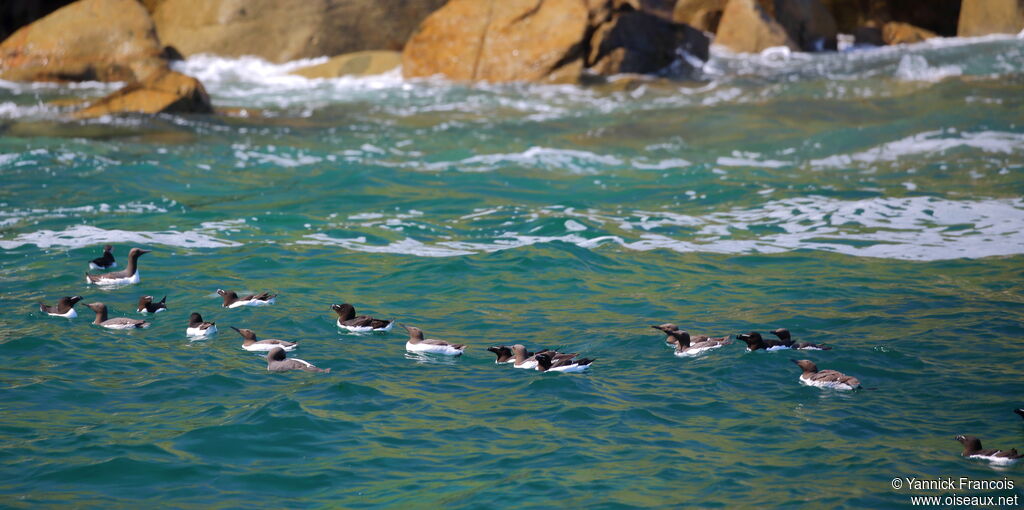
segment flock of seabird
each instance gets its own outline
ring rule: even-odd
[[[563,353],[547,349],[530,352],[522,344],[491,346],[487,350],[495,354],[497,364],[510,364],[514,367],[545,372],[581,372],[589,369],[595,359],[578,357],[578,353]],[[277,339],[259,339],[252,330],[231,326],[243,339],[242,349],[254,352],[266,352],[267,371],[278,372],[294,370],[330,373],[330,368],[323,369],[301,359],[287,357],[286,353],[294,350],[298,343]],[[703,335],[692,336],[672,323],[650,326],[666,334],[665,342],[680,357],[694,357],[731,344],[730,336],[714,337]],[[858,379],[834,370],[820,370],[813,361],[806,359],[791,359],[803,371],[798,379],[801,384],[826,389],[849,391],[860,389],[862,385]],[[772,330],[775,339],[764,339],[758,331],[735,335],[747,345],[747,352],[787,350],[831,350],[829,346],[807,342],[795,342],[786,328]],[[389,332],[396,322],[357,314],[352,304],[331,305],[337,316],[337,327],[355,333]],[[408,352],[453,356],[463,355],[466,345],[426,337],[419,327],[402,325],[410,335],[405,348]],[[139,283],[138,258],[151,250],[131,248],[127,267],[120,271],[85,275],[87,284],[103,286],[121,286]],[[1015,450],[983,449],[980,439],[969,435],[958,435],[954,438],[963,445],[962,457],[982,459],[996,464],[1011,464],[1023,457]],[[149,327],[149,321],[123,317],[109,318],[107,306],[101,302],[85,304],[96,314],[93,324],[112,329],[135,329]],[[224,308],[273,305],[278,295],[266,292],[240,297],[236,292],[218,289]],[[77,317],[74,305],[84,298],[80,296],[65,296],[52,307],[39,301],[39,309],[43,314],[71,319]],[[185,335],[191,339],[209,338],[217,333],[216,323],[204,321],[200,313],[192,312]],[[153,296],[143,296],[138,299],[137,313],[154,314],[167,310],[166,297],[155,303]],[[89,262],[91,270],[108,270],[117,266],[112,245],[105,245],[102,256]],[[1024,407],[1013,410],[1024,419]]]

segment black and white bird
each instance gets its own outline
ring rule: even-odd
[[[92,303],[85,305],[96,313],[96,318],[92,323],[110,329],[139,329],[149,327],[150,323],[146,321],[142,320],[127,318],[117,318],[109,319],[107,306],[101,302]]]
[[[268,353],[266,358],[268,362],[267,370],[273,372],[281,372],[293,370],[300,370],[310,372],[320,372],[329,373],[331,368],[323,369],[319,368],[308,362],[297,358],[287,358],[285,350],[281,347],[274,347]]]
[[[790,360],[799,366],[803,371],[799,378],[800,383],[810,386],[839,390],[854,390],[861,387],[860,381],[856,378],[834,370],[819,370],[814,362],[807,360],[794,360]]]
[[[137,312],[153,314],[165,311],[167,310],[166,301],[167,297],[165,295],[162,300],[158,302],[153,302],[154,297],[146,295],[139,298],[137,309]]]
[[[60,299],[55,306],[49,306],[41,301],[39,303],[39,308],[41,312],[51,316],[67,318],[69,319],[77,317],[77,313],[74,308],[74,305],[78,302],[83,299],[82,296],[65,296]]]
[[[190,316],[189,324],[186,330],[186,336],[197,338],[202,338],[209,337],[217,333],[217,329],[214,322],[205,322],[199,313],[192,312]]]
[[[1018,453],[1016,449],[1003,450],[993,449],[983,449],[981,441],[976,437],[968,435],[958,435],[954,438],[963,445],[964,449],[961,455],[964,457],[985,460],[995,464],[1007,465],[1016,463],[1022,456]]]
[[[117,266],[116,261],[112,254],[112,245],[105,245],[102,256],[90,261],[89,266],[91,270],[105,270],[113,268]]]
[[[140,274],[138,270],[138,259],[144,254],[151,252],[151,250],[145,250],[138,248],[132,248],[129,253],[129,260],[128,265],[125,270],[96,275],[86,273],[86,283],[104,286],[110,286],[136,284],[140,282]]]

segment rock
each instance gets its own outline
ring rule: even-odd
[[[963,0],[960,13],[957,31],[957,35],[963,37],[969,37],[1000,33],[1015,34],[1024,30],[1024,1],[1016,0]]]
[[[831,13],[819,0],[775,0],[775,18],[786,31],[790,39],[800,49],[804,51],[812,51],[837,50],[837,25]]]
[[[686,24],[703,31],[714,33],[717,29],[726,4],[728,0],[679,0],[677,3],[673,12],[673,21]]]
[[[172,45],[187,57],[199,53],[210,53],[231,57],[253,55],[276,62],[369,50],[400,50],[412,31],[428,14],[444,4],[443,0],[203,0],[148,0],[160,38],[166,44]]]
[[[853,33],[855,46],[882,46],[886,44],[882,36],[882,31],[880,28],[873,26],[863,26],[857,28]]]
[[[852,33],[862,27],[881,29],[884,24],[890,22],[902,22],[928,30],[942,36],[954,36],[957,32],[956,21],[961,13],[961,0],[820,0],[832,14],[836,20],[839,31],[843,33]]]
[[[0,78],[15,81],[132,81],[142,79],[154,72],[166,69],[166,63],[161,57],[162,48],[157,38],[152,21],[144,8],[135,0],[81,0],[57,10],[45,17],[18,30],[0,45]]]
[[[687,25],[671,23],[646,12],[633,11],[618,14],[612,20],[601,25],[595,32],[591,40],[591,50],[587,60],[593,72],[604,75],[626,73],[649,74],[661,71],[678,59],[683,52],[702,60],[707,60],[710,41],[704,33]]]
[[[917,43],[938,36],[935,33],[906,23],[898,22],[889,22],[884,25],[881,30],[881,34],[883,42],[889,45]]]
[[[753,0],[729,0],[723,13],[714,42],[736,52],[760,52],[766,48],[778,46],[786,46],[794,50],[798,49],[790,39],[786,32],[761,6]]]
[[[566,80],[566,71],[582,67],[584,44],[590,13],[586,3],[579,0],[453,0],[427,17],[407,43],[402,55],[403,75],[407,78],[441,75],[451,80],[470,81],[480,80],[492,82]]]
[[[401,65],[401,53],[393,51],[365,51],[335,56],[322,64],[295,69],[292,73],[312,79],[321,78],[332,78],[349,75],[362,76],[381,74],[397,68]]]
[[[92,118],[121,113],[213,113],[209,98],[202,84],[195,78],[173,71],[166,71],[154,74],[142,81],[130,84],[75,113],[76,118]]]

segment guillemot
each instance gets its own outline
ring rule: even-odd
[[[118,318],[108,319],[108,313],[107,306],[101,302],[92,303],[85,305],[96,313],[96,318],[92,323],[110,329],[136,329],[149,327],[150,323],[146,321],[142,320],[127,318]]]
[[[129,261],[126,270],[96,275],[86,273],[86,280],[87,284],[93,284],[105,286],[110,285],[118,285],[137,284],[140,280],[140,275],[138,271],[138,258],[142,255],[151,251],[138,248],[132,248],[129,253]]]
[[[800,383],[810,386],[840,390],[854,390],[862,387],[860,382],[856,377],[849,376],[834,370],[818,370],[816,364],[809,360],[799,360],[793,359],[791,361],[799,366],[803,371],[799,378]]]
[[[409,333],[409,339],[406,344],[406,350],[412,352],[439,354],[453,356],[457,356],[462,354],[466,346],[462,344],[453,344],[442,340],[430,339],[425,339],[422,330],[416,327],[402,325]]]
[[[272,295],[267,292],[256,294],[252,294],[245,297],[241,298],[233,291],[226,291],[222,289],[218,289],[216,293],[223,297],[223,307],[228,308],[234,308],[244,306],[261,306],[275,304],[277,294]]]
[[[958,435],[954,438],[964,446],[962,457],[981,459],[986,460],[992,463],[1006,465],[1016,463],[1022,456],[1018,453],[1016,449],[1003,450],[993,449],[983,449],[981,441],[976,437],[968,435]]]
[[[189,324],[186,330],[186,335],[190,337],[209,337],[217,333],[217,329],[214,322],[205,322],[200,314],[193,312],[190,316]]]
[[[297,343],[276,339],[270,339],[258,340],[254,332],[248,329],[240,329],[233,326],[229,326],[243,337],[243,349],[256,352],[266,352],[271,350],[275,347],[279,347],[289,352],[297,347]]]
[[[112,254],[112,245],[107,244],[104,248],[103,254],[102,256],[92,260],[89,264],[90,269],[95,270],[103,270],[110,269],[117,266],[117,264]]]
[[[309,372],[318,372],[329,373],[331,368],[323,369],[319,368],[306,361],[296,358],[287,359],[284,348],[278,347],[274,347],[267,353],[267,362],[268,360],[267,370],[274,372],[281,372],[293,370],[301,370]]]
[[[576,359],[553,360],[551,355],[546,353],[536,354],[537,365],[536,370],[543,372],[581,372],[587,370],[594,360],[586,358]]]
[[[692,357],[697,356],[711,350],[716,349],[731,344],[729,336],[713,338],[704,336],[698,337],[698,341],[694,342],[686,331],[678,330],[673,333],[676,337],[678,341],[674,353],[675,356],[684,357]]]
[[[52,316],[68,318],[69,319],[77,317],[77,313],[74,308],[74,305],[78,302],[83,299],[81,296],[65,296],[60,299],[55,306],[49,306],[41,301],[39,303],[39,308],[41,312]]]
[[[508,347],[504,345],[499,346],[491,346],[486,349],[496,355],[496,364],[504,364],[514,362],[514,356],[512,350]]]
[[[554,361],[560,362],[566,360],[570,360],[575,357],[578,353],[562,353],[551,350],[541,350],[536,353],[530,352],[521,344],[516,344],[512,346],[513,357],[512,361],[514,368],[531,369],[537,368],[537,356],[541,354],[546,354]]]
[[[771,332],[782,342],[788,342],[793,349],[806,350],[831,350],[832,348],[828,346],[806,342],[796,342],[792,340],[789,330],[785,328],[779,328]]]
[[[765,350],[770,351],[791,349],[804,350],[830,350],[831,347],[805,342],[795,342],[790,338],[787,330],[780,329],[772,332],[780,337],[777,339],[765,339],[757,332],[753,332],[737,335],[737,338],[743,341],[747,344],[747,351]]]
[[[137,309],[137,312],[142,313],[149,313],[153,314],[165,311],[167,310],[166,301],[166,296],[159,302],[153,302],[153,297],[147,295],[139,298]]]
[[[387,332],[391,330],[394,324],[394,320],[383,320],[363,315],[357,316],[354,306],[347,303],[339,305],[333,303],[331,307],[338,315],[337,326],[352,332]]]
[[[1013,411],[1024,419],[1024,408],[1018,408]]]
[[[673,323],[667,323],[659,325],[650,325],[651,328],[660,330],[666,334],[666,338],[665,340],[667,345],[678,346],[682,333],[686,333],[685,331],[681,330]],[[695,335],[691,336],[687,333],[690,342],[697,343],[713,340],[715,341],[728,339],[728,336],[722,337],[712,337],[704,335]]]

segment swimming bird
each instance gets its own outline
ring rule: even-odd
[[[331,308],[337,313],[338,317],[337,324],[339,328],[346,329],[351,332],[387,332],[391,330],[394,324],[394,320],[382,320],[363,315],[357,316],[354,306],[348,303],[340,304],[332,304]]]
[[[536,353],[530,352],[521,344],[516,344],[512,346],[513,357],[512,361],[514,368],[530,369],[534,369],[538,366],[536,356],[542,354],[546,354],[554,361],[572,360],[578,353],[562,353],[552,350],[541,350]]]
[[[223,307],[228,308],[234,308],[244,306],[260,306],[275,304],[277,294],[272,295],[267,292],[256,294],[252,294],[241,298],[233,291],[226,291],[218,288],[217,293],[223,297]]]
[[[780,339],[765,339],[757,332],[753,332],[737,335],[737,338],[745,342],[747,345],[747,351],[754,351],[762,349],[768,351],[792,349],[817,350],[830,350],[831,347],[805,342],[795,342],[790,339],[786,330],[782,329],[774,332]],[[777,331],[786,331],[784,339]]]
[[[512,350],[508,347],[504,345],[496,346],[488,347],[487,350],[495,354],[497,358],[495,362],[497,364],[505,364],[514,362],[514,356]]]
[[[108,313],[107,306],[101,302],[92,303],[85,305],[96,313],[96,317],[93,323],[110,329],[137,329],[149,327],[150,323],[146,321],[142,320],[127,318],[118,318],[108,319]]]
[[[140,280],[140,275],[138,271],[138,258],[142,255],[151,251],[138,248],[132,248],[129,253],[129,259],[127,267],[125,270],[96,275],[86,273],[86,283],[106,286],[109,285],[118,285],[137,284]]]
[[[186,335],[192,337],[209,337],[217,333],[217,329],[214,322],[205,322],[200,314],[193,312],[190,316],[189,324],[186,330]]]
[[[117,264],[112,254],[112,245],[107,244],[104,248],[103,254],[102,256],[92,260],[89,264],[90,269],[95,270],[103,270],[110,269],[117,266]]]
[[[710,350],[716,349],[731,344],[729,336],[713,338],[704,336],[698,337],[698,341],[691,341],[690,335],[685,331],[677,331],[675,334],[678,341],[676,347],[674,354],[680,357],[693,357],[704,353]]]
[[[39,303],[39,308],[41,312],[53,316],[62,317],[71,319],[77,317],[77,313],[74,308],[74,305],[78,302],[83,299],[81,296],[65,296],[60,299],[55,306],[49,306],[41,301]]]
[[[594,360],[586,358],[576,359],[553,360],[551,355],[546,353],[536,354],[537,365],[536,370],[543,372],[551,371],[554,372],[581,372],[587,370]]]
[[[862,387],[860,382],[856,377],[849,376],[834,370],[818,370],[816,364],[809,360],[799,360],[793,359],[791,361],[799,366],[804,371],[799,378],[801,383],[810,386],[840,390],[854,390]]]
[[[663,332],[667,335],[665,340],[667,345],[677,346],[682,335],[682,333],[686,333],[690,341],[694,343],[702,342],[710,340],[724,340],[729,338],[728,336],[722,337],[711,337],[704,335],[689,336],[687,332],[680,330],[674,323],[665,323],[667,324],[656,325],[652,325],[651,328],[657,329]]]
[[[408,331],[410,336],[406,346],[407,351],[416,352],[448,355],[453,356],[457,356],[462,354],[466,346],[462,344],[453,344],[442,340],[430,339],[425,339],[422,330],[416,327],[402,325]]]
[[[1015,409],[1014,412],[1024,418],[1024,408],[1017,408],[1019,409]]]
[[[1022,456],[1018,453],[1016,449],[1003,450],[991,449],[982,449],[982,443],[978,438],[968,435],[958,435],[954,438],[963,445],[964,449],[961,455],[964,457],[981,459],[986,460],[992,463],[1003,464],[1012,464],[1017,462]]]
[[[153,303],[153,297],[147,295],[139,298],[137,312],[142,313],[151,313],[153,314],[165,311],[167,310],[166,301],[166,296],[159,302]]]
[[[779,328],[771,332],[782,342],[788,343],[791,348],[801,350],[831,350],[832,348],[828,346],[806,342],[796,342],[792,340],[789,330],[785,328]]]
[[[278,347],[274,347],[267,353],[267,362],[268,360],[267,370],[274,372],[282,372],[292,370],[301,370],[309,372],[318,372],[329,373],[331,368],[323,369],[319,368],[301,359],[293,358],[287,359],[284,348]]]
[[[297,343],[276,339],[270,339],[258,340],[254,332],[248,329],[240,329],[233,326],[229,326],[243,337],[243,349],[256,352],[266,352],[271,350],[275,347],[280,347],[284,350],[289,352],[297,347]]]

